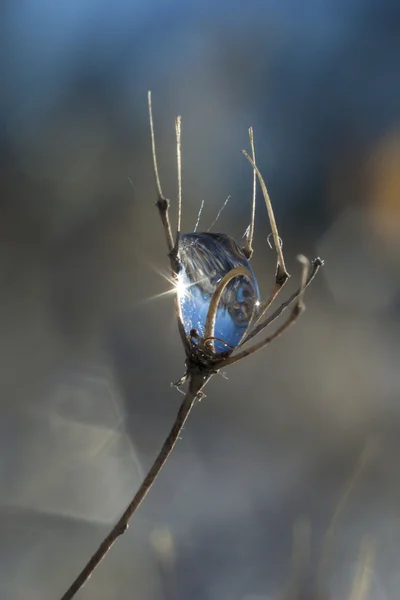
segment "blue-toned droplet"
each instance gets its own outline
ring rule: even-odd
[[[260,299],[257,282],[249,263],[238,244],[227,235],[218,233],[189,233],[181,236],[179,243],[179,256],[181,267],[178,277],[177,291],[180,313],[186,334],[190,337],[191,330],[195,329],[200,337],[204,337],[205,326],[212,296],[222,278],[234,268],[243,267],[248,270],[248,276],[238,275],[229,282],[223,293],[219,303],[215,323],[214,336],[226,342],[214,341],[215,352],[226,352],[237,346],[242,339],[252,319],[256,314]]]

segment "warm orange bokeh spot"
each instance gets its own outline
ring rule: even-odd
[[[392,250],[400,248],[400,130],[385,137],[374,151],[374,155],[371,160],[369,173],[370,181],[367,208],[371,223],[375,231]]]

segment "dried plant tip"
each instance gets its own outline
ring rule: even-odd
[[[177,251],[181,229],[182,202],[182,171],[181,148],[181,116],[177,116],[175,123],[176,134],[177,154],[177,163],[178,185],[178,205],[177,228],[175,248]]]
[[[231,197],[231,195],[228,195],[219,211],[218,212],[216,217],[212,223],[207,230],[208,233],[214,226],[217,222],[220,216],[225,208]]]
[[[150,129],[152,148],[153,167],[158,197],[160,200],[164,198],[162,191],[159,175],[156,154],[154,127],[152,109],[151,91],[148,91],[148,105],[149,115]]]
[[[310,267],[310,261],[305,256],[301,254],[297,256],[298,261],[302,264],[302,269],[300,287],[297,303],[298,310],[304,310],[305,307],[304,302],[304,295],[307,283]]]
[[[201,216],[203,210],[204,204],[204,198],[201,202],[201,205],[198,214],[197,220],[195,225],[194,232],[196,232],[200,222]]]
[[[243,249],[243,251],[247,259],[251,259],[253,252],[253,242],[254,234],[255,214],[256,198],[257,184],[257,174],[255,169],[253,169],[253,190],[252,203],[250,225],[249,225],[246,243]],[[250,145],[252,153],[252,159],[255,165],[256,161],[255,154],[254,137],[253,130],[251,126],[249,129],[249,137]]]
[[[154,127],[152,110],[151,91],[148,91],[148,103],[149,117],[151,141],[152,148],[153,170],[158,197],[157,204],[165,235],[169,254],[173,251],[174,245],[169,219],[168,211],[169,209],[169,201],[163,196],[160,180],[158,169],[157,160],[155,141]]]
[[[261,187],[267,210],[278,258],[277,280],[281,280],[286,281],[289,275],[286,270],[282,249],[279,240],[279,236],[271,201],[263,178],[258,168],[253,160],[245,150],[242,151],[256,172]]]

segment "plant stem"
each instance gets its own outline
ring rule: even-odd
[[[61,600],[71,600],[75,595],[83,586],[106,555],[118,537],[124,533],[128,527],[129,521],[138,508],[150,489],[169,456],[175,445],[192,408],[196,400],[200,395],[202,389],[210,379],[211,375],[206,376],[194,372],[190,377],[188,390],[178,412],[173,426],[152,466],[132,500],[119,520],[97,549],[86,565],[62,597]]]

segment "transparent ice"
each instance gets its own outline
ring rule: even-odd
[[[230,237],[223,233],[190,233],[181,235],[179,242],[179,256],[181,267],[178,277],[177,291],[180,311],[186,334],[190,336],[191,329],[195,329],[200,336],[204,338],[204,330],[212,296],[218,284],[225,275],[234,268],[243,267],[248,270],[248,276],[238,275],[229,282],[223,293],[218,307],[215,324],[214,336],[226,342],[214,341],[215,351],[219,353],[230,351],[239,344],[256,313],[260,300],[257,282],[249,263],[238,244]]]

